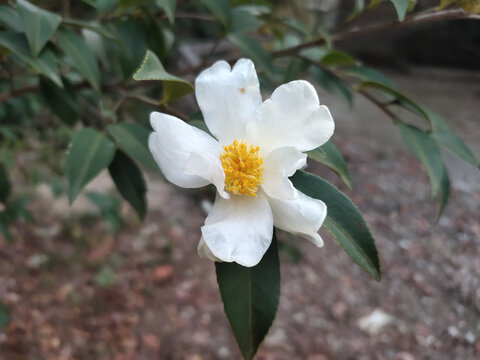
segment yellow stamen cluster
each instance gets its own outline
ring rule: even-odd
[[[241,141],[235,140],[231,145],[223,147],[224,151],[220,156],[221,163],[225,173],[225,186],[227,191],[237,195],[244,195],[255,196],[259,186],[263,183],[263,178],[264,162],[260,155],[258,146],[247,145],[245,141]]]

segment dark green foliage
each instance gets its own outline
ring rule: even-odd
[[[251,267],[245,267],[234,263],[216,262],[217,279],[225,311],[233,330],[244,359],[248,360],[252,359],[271,326],[276,315],[279,301],[280,289],[280,274],[277,241],[274,233],[271,245],[258,265]]]
[[[291,179],[295,187],[307,195],[322,200],[327,206],[327,217],[325,220],[324,225],[328,230],[340,244],[345,251],[357,264],[376,280],[379,281],[381,277],[381,273],[380,264],[376,247],[372,236],[365,221],[357,207],[353,204],[349,198],[330,183],[312,174],[302,171],[298,171]]]
[[[140,170],[132,160],[120,150],[117,150],[115,156],[108,169],[112,178],[118,190],[124,199],[128,201],[138,214],[141,220],[143,220],[146,214],[147,209],[146,194],[146,185]]]

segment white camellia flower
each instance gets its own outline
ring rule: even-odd
[[[277,88],[268,100],[262,102],[258,79],[253,62],[247,59],[240,59],[232,69],[226,61],[219,61],[199,75],[195,83],[196,97],[208,128],[214,137],[173,116],[157,112],[151,113],[150,120],[154,131],[149,138],[149,147],[156,161],[167,179],[180,187],[197,188],[212,184],[217,188],[216,200],[201,230],[202,236],[198,248],[199,254],[216,261],[235,262],[248,267],[257,265],[271,244],[274,227],[307,238],[319,247],[323,246],[323,241],[317,232],[325,219],[327,210],[324,202],[309,197],[296,189],[289,179],[297,170],[306,166],[306,151],[314,149],[325,143],[333,135],[334,123],[327,106],[321,105],[314,87],[305,80],[292,81]]]

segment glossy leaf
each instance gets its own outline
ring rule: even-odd
[[[365,82],[368,81],[375,82],[384,85],[384,86],[393,88],[393,84],[390,79],[380,72],[374,69],[358,65],[347,69],[344,72],[344,74],[358,79]]]
[[[118,44],[109,44],[115,47],[112,52],[119,58],[115,60],[126,79],[130,80],[133,74],[141,64],[147,50],[147,34],[143,26],[143,19],[132,18],[128,18],[115,24],[120,38],[123,42],[125,46],[121,46]]]
[[[333,66],[348,66],[346,65],[352,66],[357,64],[357,60],[350,55],[344,52],[337,50],[332,50],[326,54],[322,57],[321,62],[326,65]]]
[[[37,58],[33,58],[30,53],[26,37],[22,34],[4,31],[5,32],[0,32],[0,44],[8,49],[22,60],[34,68],[37,72],[46,76],[56,84],[61,87],[63,87],[62,80],[61,80],[55,57],[51,51],[47,49],[41,52]]]
[[[123,124],[110,125],[107,129],[111,136],[114,138],[117,145],[123,152],[127,154],[138,163],[151,170],[158,172],[160,172],[159,168],[149,150],[148,145],[148,139],[151,132],[141,125],[128,123],[121,123]]]
[[[86,185],[102,171],[108,167],[114,157],[115,151],[115,146],[111,140],[103,134],[92,128],[84,128],[74,134],[70,148],[67,155],[66,173],[69,184],[69,188],[68,192],[70,203],[74,201],[82,189]]]
[[[59,15],[41,9],[27,1],[23,0],[17,0],[17,10],[28,40],[33,56],[37,56],[42,49],[55,32],[60,24],[62,19]]]
[[[79,110],[75,91],[70,83],[67,79],[63,79],[64,89],[59,87],[47,79],[40,79],[39,86],[41,95],[46,103],[55,115],[59,117],[62,121],[68,125],[73,125],[79,117]]]
[[[470,150],[459,137],[455,134],[444,120],[437,114],[433,112],[428,109],[424,109],[429,119],[432,126],[432,130],[429,135],[439,144],[444,146],[458,156],[467,162],[474,166],[479,167],[479,163],[475,158],[473,154]]]
[[[348,168],[342,155],[338,148],[329,140],[325,144],[318,148],[308,152],[308,157],[316,161],[325,165],[334,170],[346,185],[351,189],[352,185],[349,173]]]
[[[428,134],[413,126],[405,124],[401,122],[397,122],[396,124],[400,131],[403,140],[407,146],[412,152],[423,164],[428,174],[431,188],[431,196],[434,197],[438,192],[440,190],[444,166],[440,151],[436,143]]]
[[[327,206],[327,216],[325,220],[324,225],[327,229],[340,244],[347,254],[364,270],[378,282],[381,277],[381,273],[380,264],[374,240],[359,210],[348,197],[327,181],[315,175],[302,171],[298,171],[291,179],[295,187],[300,191],[311,197],[322,200]]]
[[[122,151],[117,150],[114,158],[109,167],[110,175],[122,197],[133,207],[142,221],[146,215],[147,207],[146,192],[147,188],[144,179],[140,170],[134,162],[126,155]]]
[[[0,24],[3,24],[12,30],[18,32],[23,32],[24,30],[19,16],[17,11],[9,6],[1,5],[0,8]]]
[[[271,245],[258,265],[251,267],[245,267],[235,263],[219,262],[215,263],[218,283],[225,311],[231,325],[244,359],[252,360],[256,352],[275,319],[279,301],[280,289],[280,274],[277,241],[274,233]]]
[[[327,91],[338,97],[343,100],[351,107],[353,104],[353,97],[350,85],[336,75],[319,67],[314,67],[311,71],[314,78],[318,83],[322,87]]]
[[[72,61],[73,65],[78,72],[85,77],[95,90],[100,91],[100,73],[95,55],[82,37],[73,31],[68,29],[60,29],[56,36],[61,48]]]
[[[176,0],[156,0],[155,2],[165,13],[167,17],[171,24],[173,24],[175,19],[175,14]]]
[[[163,82],[163,96],[159,103],[163,104],[167,102],[175,100],[193,91],[194,89],[192,84],[187,81],[170,74],[166,72],[161,62],[158,58],[152,51],[148,50],[142,64],[133,77],[136,81],[149,80],[159,80]]]

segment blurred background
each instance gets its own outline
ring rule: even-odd
[[[143,222],[127,202],[121,200],[107,170],[91,181],[70,207],[68,200],[64,158],[73,130],[81,127],[80,123],[66,127],[46,101],[20,96],[0,103],[0,153],[3,166],[8,167],[12,194],[22,202],[24,215],[8,224],[9,238],[0,234],[0,359],[103,359],[126,360],[161,359],[240,359],[240,354],[222,307],[212,261],[198,258],[196,249],[211,194],[208,190],[191,191],[174,187],[152,170],[144,171],[148,212]],[[328,106],[337,124],[333,140],[346,160],[352,184],[351,190],[325,166],[310,160],[308,170],[323,176],[344,191],[361,210],[375,238],[383,269],[383,279],[378,284],[353,263],[326,230],[321,231],[325,247],[319,250],[310,243],[284,233],[278,235],[281,242],[281,297],[277,318],[255,359],[359,360],[480,359],[480,171],[449,152],[442,152],[451,177],[450,200],[439,220],[437,203],[430,199],[429,181],[424,168],[405,145],[392,120],[369,100],[353,92],[351,105],[307,73],[298,76],[310,80],[317,87],[321,103]],[[393,27],[383,31],[339,40],[334,46],[387,76],[400,91],[437,112],[480,159],[480,21],[464,19]],[[180,19],[185,11],[209,15],[198,3],[178,0],[176,26],[170,25],[163,13],[156,17],[162,28],[163,40],[151,29],[152,43],[169,40],[170,33],[176,40],[173,51],[161,61],[172,74],[182,74],[191,82],[205,64],[238,53],[231,41],[215,35],[222,31],[195,19]],[[285,2],[247,2],[268,6],[284,17],[294,17],[306,27],[335,34],[350,29],[397,21],[397,14],[391,3],[386,1],[345,23],[358,1],[312,0]],[[103,13],[83,1],[34,1],[36,5],[68,18],[89,19],[111,16],[115,12]],[[125,99],[117,116],[146,125],[149,112],[157,106]],[[90,102],[80,104],[81,117],[106,118],[116,111],[117,98],[102,103],[89,114]],[[168,111],[191,116],[199,112],[192,94],[169,105]],[[1,89],[6,91],[12,74],[8,68],[16,62],[0,44],[2,55]],[[113,68],[124,60],[111,57],[99,61],[102,76]],[[415,10],[419,12],[437,6],[439,1],[418,1]],[[128,17],[143,16],[134,1],[128,4]],[[414,115],[399,107],[395,112],[408,122],[415,122]],[[271,39],[274,30],[256,32],[254,38]],[[159,98],[160,91],[150,89],[150,96]],[[0,26],[7,30],[6,18],[0,18]],[[4,129],[14,129],[10,140]],[[142,59],[146,47],[138,44]],[[264,99],[273,87],[267,84]],[[198,69],[188,74],[184,70],[189,68]],[[147,92],[135,89],[136,96]],[[4,5],[15,7],[13,0]],[[131,65],[130,73],[140,65]]]

